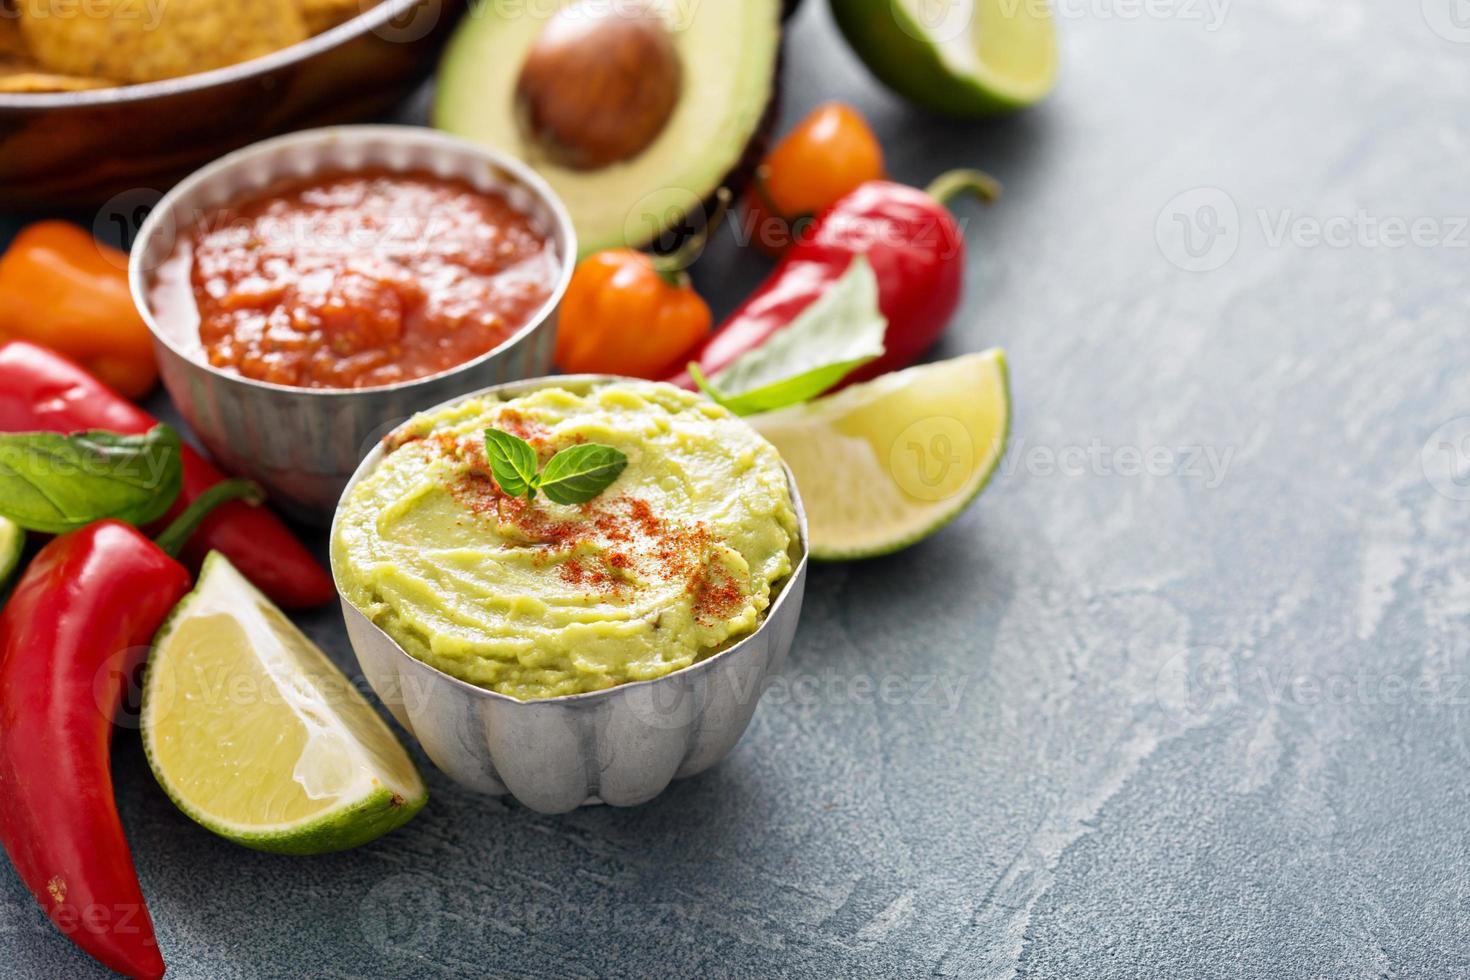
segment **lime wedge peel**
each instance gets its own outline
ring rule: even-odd
[[[747,421],[776,446],[794,474],[810,522],[810,553],[816,560],[848,560],[890,554],[931,535],[962,514],[986,486],[1005,452],[1011,416],[1007,365],[1003,351],[995,349],[885,375],[796,408],[748,417]]]
[[[954,116],[977,117],[1016,110],[1040,102],[1055,86],[1058,64],[1056,34],[1049,0],[830,0],[835,20],[851,45],[873,73],[895,91],[919,105]]]
[[[426,802],[427,792],[418,771],[392,731],[339,669],[223,557],[212,552],[204,563],[196,588],[181,602],[157,636],[144,680],[141,722],[145,750],[157,780],[177,806],[202,826],[238,844],[279,854],[314,854],[361,846],[410,820]]]

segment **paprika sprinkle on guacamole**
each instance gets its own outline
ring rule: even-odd
[[[739,584],[727,581],[713,588],[702,560],[715,541],[704,522],[681,523],[660,518],[645,499],[624,494],[607,501],[595,500],[577,506],[575,517],[556,517],[526,498],[509,496],[499,489],[475,441],[449,437],[436,440],[438,450],[466,463],[469,468],[450,488],[451,495],[471,513],[493,519],[523,545],[541,548],[540,565],[554,565],[561,580],[588,593],[611,594],[641,581],[683,582],[700,615],[724,615],[747,598]],[[498,421],[502,424],[518,414],[507,410]]]
[[[561,262],[549,235],[501,194],[423,172],[362,171],[326,174],[277,184],[206,216],[184,236],[156,275],[150,298],[159,318],[197,321],[199,340],[209,364],[259,381],[310,388],[360,388],[393,384],[433,375],[489,352],[519,331],[551,295]]]

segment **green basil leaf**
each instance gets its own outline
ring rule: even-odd
[[[857,368],[883,355],[887,323],[878,306],[878,281],[866,257],[856,256],[845,273],[788,325],[772,335],[764,344],[742,355],[708,381],[701,381],[696,370],[690,373],[711,398],[740,416],[773,410],[808,401],[826,392]]]
[[[67,436],[53,432],[0,434],[0,514],[26,530],[61,534],[107,518],[143,526],[163,516],[177,498],[182,482],[181,448],[178,433],[162,423],[140,436],[92,430]]]
[[[527,442],[511,434],[492,428],[485,430],[485,445],[487,458],[496,482],[504,493],[512,497],[526,496],[534,499],[538,461],[536,452]]]
[[[579,504],[588,502],[609,486],[628,464],[627,456],[616,448],[599,444],[581,444],[559,451],[547,464],[540,475],[538,485],[548,498],[559,504]]]

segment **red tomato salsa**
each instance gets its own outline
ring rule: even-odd
[[[158,318],[196,320],[204,354],[213,366],[266,382],[312,388],[356,388],[386,385],[436,374],[490,351],[521,329],[552,293],[563,260],[548,235],[501,194],[423,172],[364,171],[323,175],[276,185],[204,218],[179,244],[156,277],[149,297]]]

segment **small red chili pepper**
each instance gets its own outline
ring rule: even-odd
[[[55,538],[37,553],[0,613],[0,841],[20,876],[55,926],[83,950],[114,971],[138,978],[161,978],[165,969],[117,811],[111,783],[110,748],[114,719],[126,688],[156,630],[190,587],[190,573],[170,555],[213,505],[257,490],[230,480],[201,495],[155,543],[127,524],[108,519]]]
[[[0,342],[0,432],[48,431],[66,433],[96,429],[132,434],[143,433],[158,423],[156,419],[111,390],[74,363],[44,347],[23,341]],[[286,608],[304,608],[324,604],[336,596],[331,578],[289,529],[269,510],[232,501],[210,516],[190,541],[184,556],[194,568],[211,549],[223,553],[240,571],[275,602]],[[171,519],[206,490],[224,480],[226,475],[187,445],[183,451],[183,488],[177,503],[163,520]]]
[[[912,364],[939,339],[959,305],[964,277],[966,248],[962,230],[944,203],[963,190],[992,201],[1000,191],[994,179],[975,171],[957,171],[941,177],[926,191],[886,181],[870,181],[843,197],[816,219],[768,278],[690,357],[708,378],[791,323],[847,271],[856,256],[866,255],[878,282],[880,309],[888,321],[884,355],[845,378],[844,383],[868,379]],[[686,370],[667,379],[691,389],[693,382]]]

